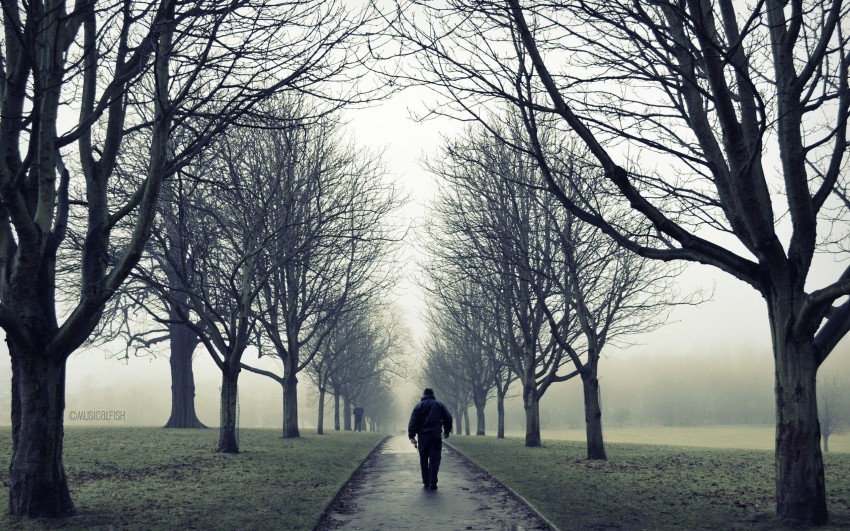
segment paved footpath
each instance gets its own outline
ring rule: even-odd
[[[414,529],[445,530],[506,530],[549,529],[546,523],[532,510],[503,486],[444,444],[438,490],[425,490],[422,486],[417,452],[404,437],[396,436],[385,440],[356,473],[332,505],[316,529],[321,530],[341,529],[346,530],[395,530]]]

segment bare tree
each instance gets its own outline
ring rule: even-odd
[[[195,389],[193,363],[197,348],[201,342],[194,331],[181,321],[177,308],[186,305],[187,301],[172,265],[179,262],[178,258],[192,251],[179,246],[187,243],[180,235],[179,218],[173,215],[181,206],[180,194],[175,194],[174,187],[183,184],[178,180],[164,182],[158,207],[160,213],[155,221],[155,232],[168,232],[168,238],[154,238],[154,244],[146,245],[145,256],[151,259],[137,266],[105,307],[100,322],[85,344],[85,348],[108,349],[108,345],[117,343],[123,346],[112,355],[128,361],[132,358],[161,355],[163,346],[167,344],[171,378],[171,412],[163,428],[198,429],[206,428],[197,415],[195,407]],[[118,168],[123,178],[131,182],[134,174],[126,168]]]
[[[425,356],[419,378],[422,387],[431,387],[440,399],[454,415],[454,432],[459,435],[463,434],[463,421],[472,401],[471,390],[468,384],[464,379],[459,377],[455,369],[461,354],[455,350],[457,346],[445,340],[441,335],[442,329],[432,328],[423,346]]]
[[[367,331],[364,325],[365,316],[361,313],[348,312],[344,318],[337,320],[327,337],[319,355],[315,356],[306,369],[307,374],[316,386],[318,391],[317,434],[324,434],[325,404],[327,393],[336,374],[347,369],[349,364],[358,364],[360,361],[355,354],[365,352],[354,349],[355,345]]]
[[[482,127],[469,132],[446,148],[441,173],[449,184],[457,188],[454,212],[450,229],[463,232],[474,253],[462,252],[465,268],[478,271],[476,281],[484,286],[483,291],[498,292],[499,282],[488,282],[488,272],[532,255],[542,257],[536,261],[520,263],[515,273],[527,281],[561,352],[565,352],[563,363],[571,362],[575,370],[555,380],[559,382],[579,375],[584,388],[588,459],[605,459],[599,399],[599,363],[605,345],[627,335],[652,329],[666,319],[670,291],[669,282],[676,272],[622,249],[594,227],[563,211],[545,194],[538,199],[532,188],[541,181],[534,159],[525,151],[503,149],[504,141]],[[508,119],[504,134],[497,129],[492,131],[521,147],[524,132],[520,121]],[[458,293],[449,307],[483,306]],[[587,170],[580,166],[559,169],[578,173]],[[592,182],[592,174],[574,178]],[[524,202],[528,205],[524,212],[515,207]],[[435,283],[440,286],[448,285],[445,281]],[[539,234],[520,233],[537,230]]]
[[[260,259],[261,252],[286,229],[285,222],[274,218],[275,200],[281,191],[278,183],[270,182],[261,170],[263,147],[259,142],[262,131],[233,128],[191,170],[203,171],[205,180],[184,181],[190,186],[175,188],[175,209],[160,214],[177,229],[158,232],[153,237],[154,252],[140,262],[139,269],[146,271],[144,277],[169,303],[179,322],[190,328],[198,337],[222,373],[220,434],[218,452],[238,453],[236,417],[238,382],[242,357],[255,335],[258,326],[255,308],[256,300],[274,270]],[[169,274],[157,275],[157,269],[164,269]],[[180,255],[168,250],[181,249]],[[162,278],[160,285],[155,284],[157,278]]]
[[[328,119],[290,131],[266,131],[260,144],[279,147],[265,152],[261,159],[270,169],[267,178],[278,179],[281,193],[273,200],[273,210],[266,222],[280,221],[280,232],[265,245],[258,259],[269,272],[268,280],[258,292],[256,316],[262,327],[260,354],[274,356],[282,363],[282,375],[242,364],[243,368],[272,378],[283,387],[283,438],[299,437],[297,398],[297,374],[306,368],[323,347],[328,335],[346,313],[361,311],[392,284],[393,243],[399,239],[391,217],[401,200],[384,181],[379,159],[352,144],[345,145],[339,137],[338,126]]]
[[[0,199],[0,325],[6,331],[12,363],[12,462],[10,470],[10,514],[60,517],[74,512],[62,461],[65,360],[92,332],[108,299],[116,292],[139,259],[151,229],[161,184],[231,123],[238,120],[267,95],[288,86],[307,92],[321,92],[319,81],[364,58],[340,48],[364,21],[348,22],[335,11],[277,2],[125,2],[106,4],[83,0],[70,7],[64,0],[3,3],[4,36],[0,61]],[[110,196],[110,190],[121,184],[116,173],[123,147],[135,141],[150,148],[143,182],[123,199]],[[82,244],[74,262],[82,266],[71,274],[57,261],[70,246],[66,238],[73,230]],[[77,290],[77,297],[70,305],[57,307],[57,291]],[[359,91],[359,84],[351,81],[337,97]]]
[[[446,143],[437,163],[430,164],[429,169],[447,182],[441,191],[436,208],[440,226],[432,230],[432,240],[440,242],[434,253],[443,257],[443,263],[435,262],[435,267],[446,269],[439,284],[448,285],[459,275],[465,276],[502,300],[509,311],[499,325],[509,339],[509,348],[504,355],[523,387],[523,399],[526,417],[526,446],[541,446],[539,400],[552,383],[569,379],[578,373],[560,371],[572,361],[563,348],[548,332],[546,299],[557,296],[556,283],[549,269],[553,263],[564,263],[556,256],[564,252],[554,237],[554,221],[534,191],[510,181],[537,170],[534,161],[517,151],[501,149],[486,139],[486,131],[470,131],[465,136]],[[575,319],[572,312],[563,312],[563,320]],[[575,336],[575,327],[562,325]],[[451,234],[454,238],[438,237],[443,234]]]
[[[381,399],[386,398],[393,379],[393,352],[399,337],[394,334],[392,330],[381,326],[381,320],[373,320],[369,325],[369,329],[366,334],[361,335],[360,339],[352,345],[350,354],[358,361],[353,364],[347,364],[334,375],[336,386],[342,396],[346,418],[345,425],[347,430],[352,428],[350,422],[352,411],[351,406],[364,408],[364,415],[376,419],[379,413],[388,411],[388,408],[377,403]]]
[[[476,411],[476,435],[485,435],[486,431],[485,406],[497,384],[496,375],[497,364],[492,361],[496,354],[492,349],[494,342],[489,334],[492,332],[492,314],[487,313],[479,300],[481,296],[475,290],[480,290],[480,286],[468,281],[461,280],[453,283],[443,283],[436,272],[432,272],[429,294],[433,301],[430,306],[429,319],[429,329],[439,331],[445,350],[432,352],[433,357],[439,352],[452,353],[451,358],[435,357],[430,362],[442,364],[440,370],[444,373],[449,373],[467,387]]]
[[[848,423],[848,396],[846,384],[835,375],[828,375],[818,379],[818,407],[819,419],[822,433],[823,451],[829,452],[828,440],[830,436],[845,429]]]
[[[546,189],[568,210],[640,256],[667,261],[682,260],[711,265],[756,289],[766,301],[775,360],[777,513],[785,523],[822,524],[828,521],[815,385],[817,369],[850,328],[850,269],[845,269],[830,280],[809,278],[818,252],[847,257],[846,228],[849,208],[845,152],[850,93],[848,87],[847,4],[842,1],[785,3],[774,0],[749,4],[695,0],[681,3],[612,1],[523,3],[519,0],[467,3],[450,0],[443,2],[409,2],[396,11],[398,34],[419,51],[423,64],[409,75],[440,90],[456,104],[436,110],[487,121],[482,109],[493,107],[494,101],[507,102],[522,110],[532,139],[546,126],[573,131],[606,177],[591,196],[572,194],[580,185],[553,171],[558,155],[539,145],[533,150],[546,179]],[[620,196],[654,230],[633,234],[597,208],[597,199]]]

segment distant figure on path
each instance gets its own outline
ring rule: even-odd
[[[355,421],[354,431],[363,431],[364,408],[360,406],[356,406],[353,410]]]
[[[444,438],[448,438],[452,428],[452,417],[445,405],[435,399],[434,391],[430,388],[426,388],[420,401],[413,409],[408,427],[408,436],[412,444],[419,449],[420,464],[424,488],[437,489],[439,467],[440,467],[442,444],[441,431]]]

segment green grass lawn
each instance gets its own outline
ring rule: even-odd
[[[775,529],[780,527],[774,513],[775,478],[772,451],[607,443],[608,462],[587,462],[584,442],[545,441],[543,448],[525,448],[523,439],[513,438],[502,440],[488,437],[453,437],[448,441],[466,456],[524,497],[562,530],[611,528],[634,529]],[[850,454],[839,453],[825,455],[826,478],[832,526],[824,529],[850,528]]]
[[[379,434],[345,432],[322,435],[307,433],[300,439],[280,439],[277,430],[241,429],[240,434],[240,455],[227,455],[215,453],[218,430],[167,430],[156,428],[72,428],[65,431],[65,465],[78,515],[62,522],[14,520],[4,514],[0,519],[0,527],[20,529],[42,529],[60,526],[64,529],[312,529],[331,500],[359,465],[384,436]],[[0,478],[7,486],[11,441],[10,428],[0,428]]]

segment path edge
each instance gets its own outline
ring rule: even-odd
[[[324,523],[331,510],[356,474],[360,471],[364,464],[370,460],[386,442],[393,435],[387,435],[382,439],[380,440],[351,473],[344,483],[340,487],[333,497],[323,510],[319,518],[311,530],[316,531],[322,523]]]
[[[447,441],[443,442],[448,446],[459,456],[465,461],[480,470],[486,476],[503,487],[524,504],[554,531],[561,531],[560,529],[528,500],[513,489],[495,477],[482,467],[470,459],[452,444]]]

